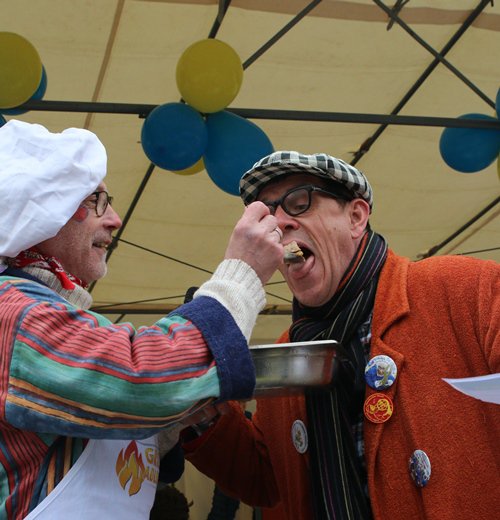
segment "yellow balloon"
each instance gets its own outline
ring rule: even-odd
[[[39,54],[31,43],[23,37],[15,33],[7,32],[0,32],[0,108],[12,108],[20,105],[29,100],[38,88],[40,84],[42,76],[42,63]]]
[[[243,75],[243,67],[239,55],[227,44],[217,39],[206,39],[197,42],[188,47],[181,56],[176,67],[176,82],[182,97],[187,103],[197,110],[203,113],[211,113],[220,111],[227,107],[234,99],[238,93],[242,83]]]
[[[182,170],[171,170],[173,173],[186,176],[195,174],[200,172],[205,169],[204,161],[202,156],[195,164],[190,167],[187,168]]]

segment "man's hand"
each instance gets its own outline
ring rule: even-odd
[[[264,284],[269,280],[283,259],[284,251],[281,243],[282,233],[277,226],[277,219],[270,213],[268,208],[259,200],[247,206],[243,215],[236,225],[231,236],[225,255],[225,259],[240,259],[252,267]]]
[[[205,406],[199,410],[193,413],[182,419],[181,423],[184,427],[189,426],[200,424],[209,424],[217,420],[218,417],[227,413],[231,411],[230,405],[226,402],[222,402],[220,403],[210,403]]]

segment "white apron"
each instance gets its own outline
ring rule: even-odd
[[[159,471],[159,455],[157,435],[147,439],[132,441],[108,440],[90,440],[79,458],[66,475],[48,496],[27,516],[24,520],[85,520],[108,519],[133,520],[148,520],[155,495]]]

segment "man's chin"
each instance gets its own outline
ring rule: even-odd
[[[323,293],[318,291],[313,290],[311,287],[305,290],[292,291],[296,300],[305,306],[313,308],[320,307],[326,303],[330,300],[332,296]]]
[[[100,269],[96,276],[96,281],[106,276],[107,272],[107,265],[105,262]]]
[[[93,269],[87,274],[87,278],[83,280],[89,285],[99,280],[105,276],[106,276],[107,272],[107,265],[104,261],[101,265],[97,266]]]

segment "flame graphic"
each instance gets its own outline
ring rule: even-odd
[[[120,484],[124,490],[130,480],[130,483],[128,491],[129,496],[134,495],[140,491],[143,482],[145,478],[145,466],[142,459],[142,455],[140,454],[135,441],[131,441],[127,447],[119,453],[116,464],[116,473],[119,479]]]

